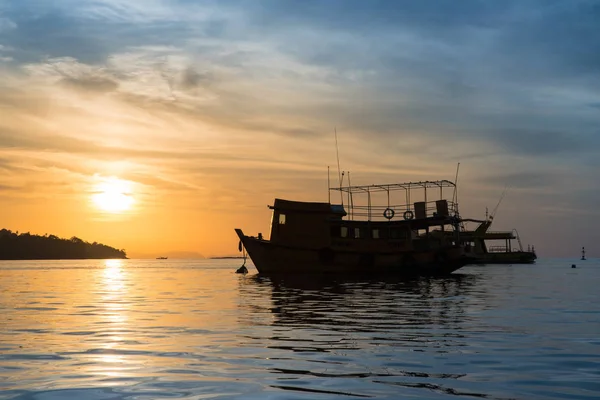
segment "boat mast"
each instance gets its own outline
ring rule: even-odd
[[[343,176],[340,168],[339,153],[337,135],[337,130],[335,126],[334,129],[335,136],[336,152],[337,164],[338,170],[339,184],[340,192],[341,204],[343,207],[343,194],[341,190],[342,188],[342,176]]]
[[[490,220],[493,220],[498,209],[502,201],[506,194],[508,189],[508,184],[504,189],[499,200],[497,204],[493,210],[490,216]]]
[[[353,219],[352,215],[353,205],[353,200],[351,192],[351,190],[349,190],[348,193],[348,205],[350,217],[350,219]],[[348,173],[348,186],[351,187],[350,172],[349,170]]]
[[[327,179],[328,185],[328,202],[331,203],[331,196],[330,179],[330,168],[328,165],[327,170],[327,175],[328,181]]]
[[[458,211],[457,204],[458,195],[457,190],[458,176],[459,172],[460,162],[458,162],[456,172],[454,184],[454,189],[453,196],[452,200],[455,213]]]

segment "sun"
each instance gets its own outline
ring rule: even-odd
[[[130,182],[113,177],[102,178],[95,186],[92,196],[92,201],[96,207],[103,211],[111,213],[121,213],[130,210],[135,201],[131,194],[131,182]]]

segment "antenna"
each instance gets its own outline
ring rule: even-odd
[[[341,172],[340,168],[339,153],[337,135],[337,130],[335,126],[334,128],[335,138],[336,150],[336,154],[338,171],[339,183],[340,193],[341,203],[343,207],[343,194],[341,190],[342,186],[343,173]]]
[[[328,181],[327,179],[328,185],[328,202],[331,203],[331,195],[330,178],[330,168],[328,165],[327,170],[327,175]]]
[[[456,212],[458,211],[457,204],[456,205],[458,196],[457,190],[458,176],[459,172],[460,162],[458,162],[457,165],[456,174],[454,184],[455,184],[454,189],[452,201],[454,205],[455,211]]]
[[[352,210],[353,200],[351,192],[351,190],[348,190],[348,205],[350,213],[350,218],[352,218]],[[348,185],[350,188],[351,184],[350,175],[350,171],[349,170],[347,175],[348,177]]]
[[[506,194],[508,189],[508,185],[506,185],[497,204],[493,210],[490,216],[490,220],[493,220],[498,209],[498,208]]]

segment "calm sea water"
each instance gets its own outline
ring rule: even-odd
[[[65,399],[289,399],[402,398],[437,399],[474,398],[503,399],[600,399],[600,261],[543,260],[534,265],[467,266],[448,278],[401,280],[314,279],[271,279],[257,276],[253,266],[245,277],[234,273],[241,260],[141,260],[0,262],[0,399]]]

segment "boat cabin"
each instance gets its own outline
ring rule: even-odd
[[[344,204],[332,204],[328,202],[304,202],[275,199],[273,206],[269,206],[273,211],[270,237],[270,241],[275,244],[316,248],[345,248],[358,251],[425,250],[445,245],[444,241],[434,235],[429,235],[434,229],[458,234],[456,205],[443,198],[433,200],[427,199],[427,188],[438,188],[441,195],[443,187],[453,187],[453,183],[447,181],[423,182],[402,184],[362,186],[335,188],[348,194],[347,211]],[[403,190],[403,200],[410,201],[411,197],[409,193],[415,186],[425,190],[425,196],[412,203],[394,203],[389,192]],[[367,202],[362,206],[353,196],[358,193],[367,195]],[[383,204],[377,205],[374,201],[378,194],[383,194]]]

